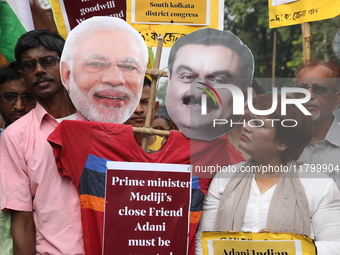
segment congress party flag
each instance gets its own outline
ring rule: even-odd
[[[10,62],[14,60],[14,48],[16,43],[18,39],[22,34],[26,32],[34,29],[34,26],[30,7],[29,0],[0,0],[0,51],[6,59]]]

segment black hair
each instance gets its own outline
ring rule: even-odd
[[[154,120],[158,118],[163,119],[166,121],[169,127],[171,126],[170,119],[163,116],[155,116]]]
[[[179,38],[172,47],[169,55],[168,64],[168,70],[171,78],[173,65],[175,61],[176,55],[179,49],[186,45],[196,45],[219,46],[223,46],[232,50],[236,52],[239,57],[240,61],[240,74],[243,76],[238,78],[253,78],[254,62],[252,53],[248,47],[242,43],[242,41],[235,35],[229,31],[222,31],[214,29],[208,28],[198,30]]]
[[[29,49],[38,47],[39,46],[43,46],[47,48],[48,50],[57,52],[60,57],[65,43],[65,42],[64,38],[58,34],[45,29],[37,29],[28,32],[24,34],[19,38],[17,42],[14,51],[16,60],[20,65],[21,61],[21,57],[22,53]]]
[[[144,79],[143,87],[146,87],[147,86],[151,88],[151,80],[145,76]]]
[[[20,80],[19,66],[17,62],[13,61],[15,62],[12,62],[8,65],[4,66],[0,68],[0,85],[1,85],[9,81],[18,80]]]
[[[281,153],[281,159],[285,161],[293,160],[297,160],[300,156],[307,145],[310,144],[312,137],[312,121],[311,116],[305,116],[302,112],[296,105],[292,104],[286,104],[286,115],[281,115],[281,97],[277,96],[277,107],[275,111],[269,115],[269,119],[279,120],[274,122],[275,134],[275,141],[279,141],[281,143],[286,145],[288,147]],[[253,97],[253,106],[258,110],[263,110],[268,109],[272,106],[273,100],[273,95],[270,93],[266,93]],[[293,125],[289,127],[287,127],[277,123],[283,123],[281,122],[286,119],[286,125]],[[295,119],[295,122],[291,121]],[[293,124],[297,124],[294,127]]]

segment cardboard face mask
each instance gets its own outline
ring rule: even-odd
[[[237,95],[223,85],[234,85],[240,92],[245,94],[247,87],[251,87],[254,65],[253,55],[248,47],[244,45],[240,39],[229,31],[221,31],[208,28],[204,28],[196,31],[178,39],[173,46],[170,52],[168,64],[169,74],[169,79],[166,97],[166,106],[169,114],[172,119],[185,136],[189,138],[203,140],[212,140],[229,132],[235,126],[229,124],[237,122],[241,119],[242,115],[233,114],[233,101]],[[224,120],[225,125],[220,124],[216,125],[217,120]],[[244,107],[244,103],[239,107]]]
[[[63,83],[68,91],[71,99],[76,108],[87,120],[123,124],[132,114],[138,105],[142,91],[147,61],[147,48],[142,38],[137,31],[124,21],[118,18],[108,17],[93,17],[82,22],[69,33],[61,58],[61,75]]]

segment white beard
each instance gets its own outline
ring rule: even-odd
[[[314,115],[312,115],[312,121],[318,120],[319,119],[321,114],[319,110],[318,113],[317,113]]]
[[[123,124],[127,120],[128,120],[134,111],[137,106],[139,102],[139,95],[135,95],[129,90],[124,86],[119,86],[119,89],[112,86],[103,84],[102,85],[93,87],[87,91],[80,89],[75,83],[73,75],[71,75],[70,80],[70,86],[69,95],[73,103],[76,108],[87,120],[92,121]],[[128,96],[130,100],[128,104],[121,107],[118,107],[102,105],[97,104],[92,101],[93,96],[96,92],[104,89],[109,90],[124,91]]]

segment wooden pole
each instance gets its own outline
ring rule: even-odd
[[[302,23],[302,32],[304,41],[303,42],[303,49],[304,63],[307,64],[310,60],[310,42],[311,38],[310,29],[310,23]]]
[[[147,75],[159,77],[168,77],[167,72],[165,71],[154,68],[152,69],[147,69],[146,73],[145,74]]]
[[[274,31],[273,44],[273,49],[272,66],[272,88],[276,87],[275,86],[275,74],[276,58],[276,53],[277,37],[277,33],[278,32]]]
[[[170,132],[170,131],[163,130],[159,130],[148,127],[133,127],[133,132],[145,135],[156,135],[165,136],[169,136]]]
[[[148,106],[148,110],[145,121],[145,127],[150,127],[151,122],[151,118],[153,114],[155,104],[156,94],[156,87],[159,76],[153,75],[152,74],[152,78],[150,92]],[[154,68],[154,69],[158,70],[159,69],[161,57],[163,40],[162,36],[158,35],[158,42],[155,59]],[[147,142],[148,138],[145,134],[142,139],[142,143],[141,145],[142,147],[146,152],[147,148]]]

